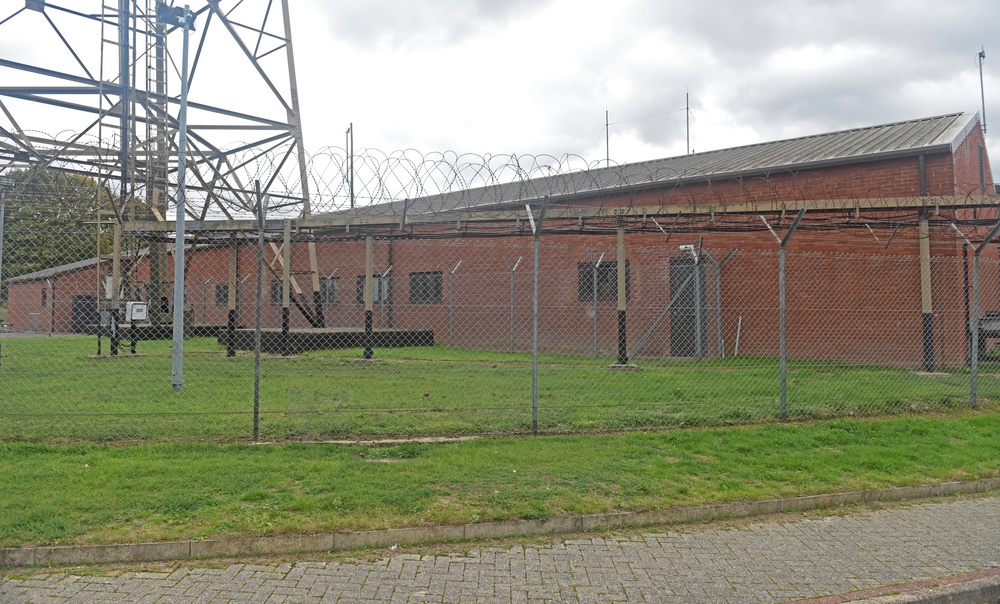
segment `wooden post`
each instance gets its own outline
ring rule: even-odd
[[[364,358],[369,360],[373,358],[372,344],[373,330],[373,279],[374,275],[373,250],[373,236],[369,234],[366,238],[365,263],[365,287],[364,294],[365,312],[364,335]]]
[[[237,298],[238,276],[238,257],[239,249],[235,235],[230,238],[229,259],[228,290],[227,309],[227,357],[235,357],[235,332],[237,321]]]
[[[118,332],[118,327],[120,304],[121,260],[121,238],[122,232],[121,223],[116,221],[114,226],[113,243],[112,274],[111,308],[110,325],[111,355],[117,355],[119,350],[120,338]]]
[[[933,327],[932,285],[931,276],[930,253],[929,222],[927,215],[921,215],[918,225],[922,315],[923,355],[923,366],[925,371],[933,372],[935,368]]]
[[[623,365],[628,364],[627,343],[626,300],[627,296],[626,281],[626,263],[625,230],[623,224],[619,223],[617,231],[617,286],[618,308],[618,364]]]
[[[283,261],[282,274],[282,292],[281,325],[282,356],[290,356],[289,340],[290,299],[291,265],[291,220],[286,218],[283,222],[283,244],[282,257]]]

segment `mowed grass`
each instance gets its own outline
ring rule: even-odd
[[[635,360],[641,371],[632,372],[608,370],[611,359],[550,355],[540,357],[538,409],[533,416],[530,356],[442,346],[377,350],[378,363],[362,362],[360,350],[316,351],[290,359],[263,357],[259,413],[260,438],[278,440],[324,440],[351,437],[527,433],[536,426],[541,433],[617,431],[685,426],[719,426],[776,421],[779,417],[778,363],[775,359]],[[120,358],[109,359],[106,338],[98,359],[95,337],[3,338],[0,365],[0,441],[13,442],[249,440],[253,429],[253,356],[244,352],[230,359],[214,340],[205,338],[186,340],[183,392],[171,391],[170,341],[139,342],[139,356],[128,356],[128,344],[123,342]],[[791,361],[788,376],[788,419],[797,420],[964,409],[969,406],[969,373],[962,367],[931,378],[900,368]],[[985,366],[979,380],[979,403],[988,408],[1000,399],[1000,381],[995,367]]]
[[[986,412],[957,412],[947,415],[902,416],[885,419],[838,419],[813,422],[611,435],[542,436],[434,444],[406,444],[380,448],[325,444],[286,443],[277,445],[199,443],[122,446],[98,445],[2,444],[0,452],[0,546],[128,542],[241,537],[536,518],[620,510],[640,510],[740,500],[754,500],[998,476],[1000,472],[1000,414]]]

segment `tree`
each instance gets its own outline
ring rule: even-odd
[[[102,193],[98,198],[98,183],[90,177],[53,170],[45,170],[30,174],[26,171],[11,171],[4,174],[24,184],[6,192],[2,274],[4,288],[8,278],[95,257],[98,243],[97,211],[98,203],[103,207],[109,207],[107,193]],[[102,254],[111,250],[111,221],[106,227],[101,229],[100,240]]]

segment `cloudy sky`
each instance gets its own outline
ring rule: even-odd
[[[610,114],[610,156],[621,163],[685,153],[685,91],[690,92],[692,148],[706,150],[959,111],[981,111],[977,52],[985,45],[986,119],[1000,116],[1000,43],[994,43],[1000,3],[993,0],[827,0],[705,0],[529,0],[293,0],[291,8],[307,147],[342,146],[347,123],[354,122],[356,148],[442,150],[477,153],[577,154],[591,160],[605,157],[605,110]],[[989,145],[995,163],[1000,155],[1000,145]]]
[[[987,125],[990,155],[1000,163],[1000,41],[992,34],[1000,20],[1000,2],[993,0],[614,0],[290,0],[306,149],[311,152],[326,146],[343,147],[346,127],[353,122],[356,152],[372,149],[387,154],[401,150],[479,154],[576,155],[591,161],[604,159],[607,133],[612,161],[624,163],[685,153],[685,92],[691,95],[691,147],[701,151],[961,111],[980,112],[980,87],[976,55],[983,46]],[[0,27],[0,57],[70,72],[81,70],[45,19],[51,18],[74,43],[84,62],[97,60],[101,31],[85,31],[64,13],[50,9],[44,14],[26,10]],[[250,89],[250,79],[235,74],[236,61],[210,43],[192,86],[192,99],[253,113],[268,91]],[[50,108],[26,108],[24,128],[52,132],[78,127],[57,123]],[[265,0],[230,1],[237,19],[246,7],[267,8]],[[23,0],[0,0],[0,19],[24,7]],[[284,53],[276,52],[266,58],[278,72],[284,68]],[[0,79],[9,85],[24,75],[3,70]],[[169,47],[175,66],[180,61],[176,35]],[[199,32],[207,31],[204,15],[197,23]],[[84,6],[76,0],[59,0],[62,5]],[[113,49],[105,61],[114,66]],[[605,132],[605,111],[612,125]]]

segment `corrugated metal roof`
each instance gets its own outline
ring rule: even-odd
[[[80,261],[17,276],[7,279],[8,284],[43,280],[91,267],[97,265],[97,258],[91,258]],[[105,258],[102,262],[110,262],[110,259]]]
[[[642,162],[510,182],[408,200],[407,213],[417,214],[475,208],[480,209],[538,199],[546,195],[553,197],[584,196],[613,189],[752,176],[938,152],[953,152],[980,120],[977,113],[954,113],[945,115],[846,130]],[[397,201],[335,214],[400,214],[403,210],[403,201]]]

